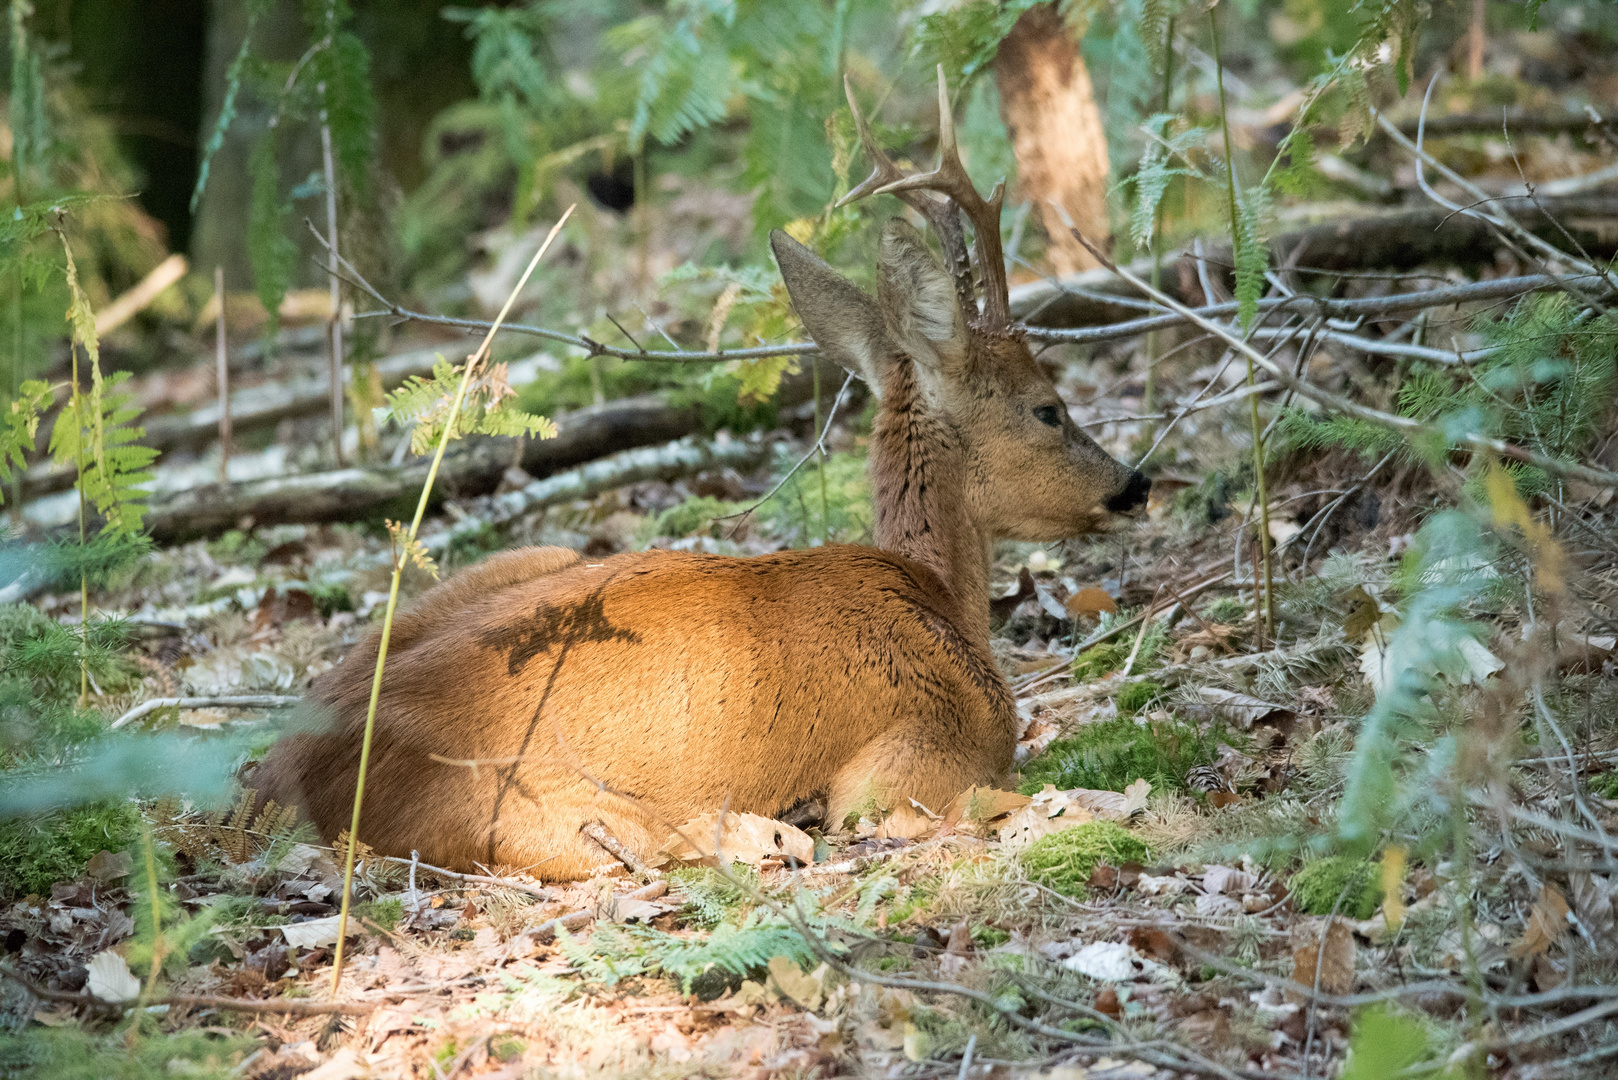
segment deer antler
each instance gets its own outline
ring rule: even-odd
[[[977,192],[960,159],[943,67],[937,66],[940,123],[938,164],[932,172],[906,176],[876,143],[855,100],[850,81],[845,75],[845,90],[864,150],[873,163],[873,173],[837,203],[839,207],[878,192],[896,195],[928,219],[939,238],[964,309],[971,314],[977,306],[964,236],[957,212],[964,212],[975,228],[977,272],[983,287],[983,312],[976,322],[984,329],[1005,329],[1010,323],[1008,288],[999,232],[1004,182],[998,183],[986,200]],[[922,193],[929,191],[945,196],[943,202]]]

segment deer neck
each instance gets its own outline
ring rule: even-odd
[[[953,426],[927,407],[916,386],[912,365],[898,364],[885,382],[882,407],[874,423],[869,462],[876,519],[873,537],[877,547],[901,554],[932,569],[952,594],[958,607],[957,628],[986,649],[989,638],[989,578],[990,536],[971,518],[964,495],[966,453]]]

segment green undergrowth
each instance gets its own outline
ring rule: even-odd
[[[708,496],[695,496],[660,512],[643,523],[637,533],[636,540],[643,545],[656,538],[682,538],[700,532],[718,539],[723,535],[728,522],[721,520],[746,508],[747,504],[735,503]]]
[[[1219,729],[1202,730],[1195,725],[1171,719],[1142,723],[1125,716],[1112,720],[1086,725],[1069,737],[1056,741],[1023,769],[1020,791],[1031,796],[1050,783],[1062,790],[1081,788],[1121,791],[1133,780],[1144,778],[1152,783],[1154,790],[1184,790],[1186,774],[1196,766],[1213,762],[1217,758],[1219,741],[1227,736]]]
[[[98,1032],[75,1025],[56,1027],[31,1026],[15,1032],[0,1032],[0,1076],[27,1076],[32,1080],[168,1080],[174,1077],[222,1080],[238,1075],[236,1067],[255,1047],[257,1042],[243,1035],[227,1034],[219,1027],[162,1033],[155,1030],[156,1018],[142,1018],[155,1029],[132,1037],[125,1026]]]
[[[1331,856],[1309,863],[1292,876],[1289,883],[1294,905],[1298,910],[1315,915],[1329,915],[1335,912],[1359,920],[1369,919],[1374,913],[1384,897],[1377,864],[1349,856]]]
[[[704,927],[714,927],[749,903],[750,899],[746,890],[714,869],[700,866],[675,869],[666,876],[682,903],[681,918]],[[757,870],[745,864],[732,864],[731,876],[754,890],[761,884]]]
[[[83,872],[89,860],[103,850],[119,852],[133,845],[139,834],[139,815],[131,803],[105,802],[64,810],[29,819],[20,818],[0,821],[0,897],[48,893],[53,883],[70,880]]]
[[[1066,896],[1075,897],[1082,895],[1097,864],[1121,865],[1128,862],[1144,862],[1150,854],[1147,845],[1114,821],[1092,821],[1053,833],[1034,842],[1020,856],[1022,865],[1029,878]]]
[[[1168,629],[1164,621],[1159,619],[1149,623],[1143,636],[1137,628],[1132,628],[1113,639],[1093,646],[1076,656],[1072,665],[1073,678],[1082,680],[1103,678],[1124,667],[1139,640],[1139,647],[1132,670],[1137,673],[1145,671],[1157,658],[1168,640]],[[1121,609],[1117,612],[1104,615],[1097,632],[1103,632],[1135,616],[1139,610]]]

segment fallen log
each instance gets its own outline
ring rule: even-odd
[[[1434,205],[1324,221],[1282,233],[1271,240],[1272,262],[1327,271],[1412,271],[1424,266],[1475,266],[1490,262],[1502,245],[1489,225]],[[1142,315],[1140,294],[1115,274],[1102,268],[1055,280],[1027,283],[1011,289],[1012,316],[1044,328],[1067,328],[1099,325]],[[1529,230],[1559,245],[1568,243],[1557,221],[1595,258],[1608,258],[1618,250],[1618,233],[1610,225],[1618,215],[1618,198],[1588,195],[1503,198],[1490,205],[1493,211],[1511,216]],[[1159,288],[1175,299],[1193,306],[1204,303],[1191,255],[1182,252],[1166,260]],[[1229,245],[1206,247],[1205,258],[1216,279],[1229,287],[1232,260]],[[1150,262],[1142,259],[1129,268],[1138,276],[1150,276]]]
[[[428,474],[426,460],[403,465],[352,468],[226,484],[212,483],[153,498],[145,519],[152,538],[162,544],[221,534],[248,519],[256,526],[407,517]],[[432,495],[435,505],[447,498],[469,498],[494,492],[512,464],[541,479],[621,450],[673,442],[702,429],[705,418],[701,405],[675,405],[654,397],[624,399],[557,418],[558,437],[525,442],[518,460],[516,443],[506,438],[468,438],[444,458]],[[783,407],[809,400],[814,387],[807,363],[802,373],[784,379],[777,400]],[[613,486],[662,476],[671,469],[691,469],[689,455],[682,465],[641,462]],[[560,481],[554,486],[556,501],[587,496],[563,491],[588,492],[594,480]],[[841,372],[826,361],[819,361],[830,386]],[[739,448],[736,453],[761,462],[764,450]],[[714,467],[735,464],[715,452]]]

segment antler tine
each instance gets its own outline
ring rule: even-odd
[[[968,313],[976,310],[976,300],[965,240],[955,205],[946,199],[935,199],[918,189],[891,192],[929,221],[943,249],[962,309]],[[877,192],[890,190],[894,184],[905,181],[906,175],[877,143],[855,97],[850,78],[845,74],[845,92],[862,146],[873,167],[871,175],[835,204],[838,209]]]
[[[1007,327],[1010,321],[1008,287],[1000,237],[1000,224],[1005,181],[998,182],[986,200],[979,194],[960,160],[944,71],[941,63],[937,68],[940,122],[938,164],[932,172],[904,177],[876,188],[875,192],[900,195],[905,192],[934,191],[944,195],[952,207],[964,212],[973,225],[976,235],[976,259],[984,293],[983,326],[995,328]]]

